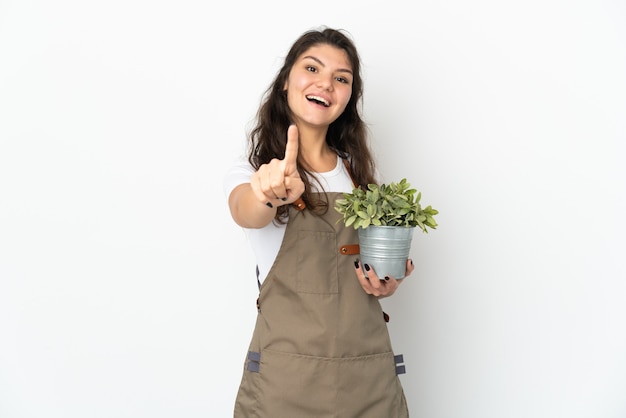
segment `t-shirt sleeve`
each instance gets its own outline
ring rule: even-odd
[[[250,165],[248,161],[241,161],[236,163],[229,169],[224,177],[223,182],[223,190],[227,198],[235,187],[241,184],[248,183],[250,182],[251,175],[255,172],[254,168]]]

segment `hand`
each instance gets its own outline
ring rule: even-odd
[[[263,203],[270,207],[273,207],[292,203],[300,197],[304,191],[304,184],[301,179],[297,167],[297,163],[299,138],[297,125],[292,125],[288,128],[287,135],[287,142],[285,150],[285,157],[281,160],[275,158],[268,163],[261,166],[251,177],[251,187],[256,197]]]
[[[367,265],[362,266],[358,259],[355,263],[355,269],[357,277],[362,287],[366,293],[381,298],[388,297],[395,293],[400,284],[402,283],[403,279],[396,279],[390,276],[383,278],[379,278],[372,267]],[[413,272],[414,267],[412,260],[408,258],[407,263],[405,277],[409,276]],[[363,270],[364,267],[366,269],[369,277],[365,277]]]

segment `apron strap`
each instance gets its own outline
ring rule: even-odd
[[[358,187],[352,176],[350,165],[348,159],[343,159],[343,162],[346,169],[348,173],[353,184],[354,189],[355,188]]]
[[[256,265],[256,274],[257,282],[259,290],[260,292],[261,285],[260,278],[259,280],[260,274],[260,273],[258,265]],[[256,302],[256,306],[258,311],[260,311],[260,299],[261,298],[257,297]]]
[[[296,210],[301,211],[305,209],[306,208],[306,204],[302,198],[303,197],[300,197],[292,203],[292,205]]]
[[[306,204],[302,198],[303,197],[300,197],[292,203],[292,205],[296,210],[301,211],[305,209],[306,208]],[[347,159],[342,159],[353,184],[354,187],[357,187],[356,183],[355,183],[351,173],[350,165]]]

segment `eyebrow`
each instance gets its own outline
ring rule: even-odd
[[[313,60],[320,64],[320,65],[325,67],[325,65],[322,61],[317,58],[313,56],[305,56],[301,59],[305,59],[308,58]],[[345,72],[351,74],[351,75],[353,74],[352,70],[348,69],[340,68],[336,70],[340,72]]]

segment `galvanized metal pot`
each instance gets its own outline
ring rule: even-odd
[[[371,225],[366,228],[358,228],[359,243],[360,249],[360,258],[362,265],[367,264],[373,268],[378,277],[382,279],[386,276],[391,276],[397,279],[404,278],[406,271],[406,263],[409,256],[412,238],[416,227],[392,226],[377,226]],[[367,277],[367,273],[364,268],[364,272]]]

